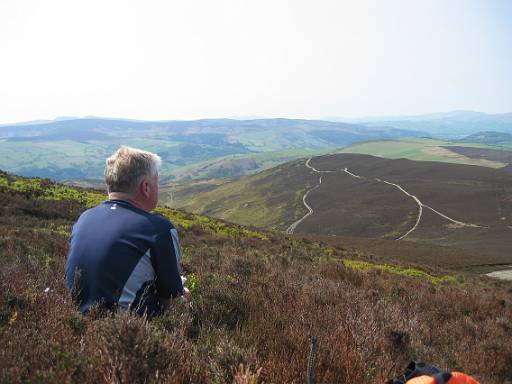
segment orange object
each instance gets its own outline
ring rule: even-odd
[[[479,384],[479,382],[467,375],[463,373],[457,372],[451,372],[451,378],[445,384]],[[424,375],[408,380],[405,384],[437,384],[435,378],[431,376]]]

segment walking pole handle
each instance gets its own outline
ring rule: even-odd
[[[307,384],[313,384],[313,371],[316,352],[317,344],[317,337],[315,336],[310,336],[309,340],[310,342],[310,352],[308,360],[307,371]]]

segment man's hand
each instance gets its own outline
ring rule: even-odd
[[[184,303],[189,304],[191,303],[191,293],[189,289],[184,286],[187,280],[188,279],[184,276],[181,276],[182,283],[183,287],[183,295],[181,296],[184,302]]]
[[[183,287],[183,295],[181,295],[181,297],[184,303],[189,307],[191,307],[192,303],[192,296],[190,290],[183,285],[186,283],[187,279],[185,276],[180,276],[181,278],[182,283]],[[160,297],[160,302],[163,307],[164,308],[168,308],[171,304],[171,298],[166,298]]]
[[[187,304],[190,304],[191,302],[192,297],[191,293],[188,288],[184,287],[183,290],[183,295],[181,296],[183,301]]]

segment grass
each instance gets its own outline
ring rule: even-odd
[[[303,216],[307,211],[302,202],[302,196],[307,185],[316,185],[318,177],[312,173],[304,175],[304,158],[291,164],[280,166],[250,176],[246,176],[222,183],[209,190],[196,193],[193,187],[187,190],[186,186],[176,192],[172,201],[173,206],[191,212],[206,214],[214,217],[244,225],[249,225],[277,230],[284,230],[294,221]],[[166,204],[171,204],[171,198],[163,199]]]
[[[268,236],[264,232],[231,224],[205,216],[185,213],[181,211],[167,207],[158,207],[154,212],[161,214],[184,229],[189,229],[194,226],[198,226],[212,234],[221,237],[226,237],[237,238],[244,237],[257,238],[261,240],[268,240]]]
[[[84,205],[85,208],[90,208],[95,206],[107,198],[101,193],[93,191],[75,188],[54,183],[46,179],[32,178],[19,178],[0,174],[0,188],[7,192],[19,193],[26,196],[31,196],[37,199],[54,201],[65,200],[74,201]],[[187,214],[181,211],[163,206],[160,206],[154,211],[166,217],[184,229],[188,229],[195,225],[199,226],[213,234],[220,237],[252,237],[267,241],[268,237],[263,232],[230,224],[204,216]],[[63,228],[61,227],[55,229],[50,224],[50,228],[44,229],[54,232],[62,232]]]
[[[383,272],[404,276],[423,279],[429,281],[434,284],[444,283],[457,284],[458,280],[456,276],[451,275],[433,276],[420,270],[412,268],[406,268],[390,265],[378,264],[357,260],[344,259],[343,264],[347,267],[363,271],[377,270]]]
[[[250,222],[253,226],[270,227],[276,224],[280,219],[282,215],[282,207],[273,207],[268,204],[268,192],[258,183],[268,175],[264,172],[249,178],[242,178],[230,183],[226,183],[212,191],[202,194],[199,199],[192,196],[188,199],[179,202],[179,206],[193,212],[209,212],[209,203],[215,202],[215,212],[209,213],[217,217],[235,222]],[[229,199],[223,198],[230,195]],[[236,199],[232,198],[236,195]]]
[[[165,314],[151,321],[127,313],[109,314],[98,310],[83,317],[70,299],[63,277],[69,228],[88,204],[102,195],[96,191],[64,187],[46,180],[20,178],[0,173],[0,345],[5,346],[0,353],[0,382],[19,383],[56,382],[107,383],[116,382],[151,383],[162,382],[185,383],[278,383],[301,382],[305,380],[309,335],[316,335],[319,341],[314,373],[315,382],[380,383],[398,374],[410,360],[423,360],[451,370],[455,369],[469,373],[486,383],[502,383],[512,377],[510,331],[512,327],[512,303],[509,284],[464,275],[465,284],[455,284],[460,279],[432,268],[407,265],[377,264],[360,251],[325,245],[315,240],[290,237],[272,232],[261,232],[209,218],[162,207],[158,211],[174,220],[179,230],[183,252],[182,266],[194,295],[192,311],[176,300]]]
[[[33,178],[31,179],[24,179],[13,177],[8,177],[5,175],[0,175],[0,188],[8,192],[17,192],[22,194],[36,197],[37,199],[50,200],[69,200],[76,201],[83,204],[88,208],[95,206],[106,198],[105,194],[85,190],[81,190],[54,183],[46,179]]]
[[[409,230],[413,227],[417,219],[418,213],[418,211],[411,211],[413,212],[409,212],[405,219],[400,225],[397,229],[387,233],[382,236],[381,237],[385,239],[396,239],[403,235]]]

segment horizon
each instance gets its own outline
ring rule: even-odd
[[[219,116],[259,116],[287,118],[320,119],[330,116],[343,118],[423,115],[434,111],[477,110],[492,114],[510,112],[512,96],[512,52],[509,48],[512,37],[512,3],[504,0],[481,1],[473,0],[414,2],[394,0],[385,3],[368,0],[359,2],[323,0],[314,4],[305,1],[254,1],[241,4],[233,0],[199,1],[192,3],[156,1],[148,5],[132,1],[113,0],[106,3],[98,0],[77,4],[59,0],[6,0],[0,3],[0,51],[5,58],[0,65],[0,124],[46,119],[56,116],[120,116],[125,119],[154,120],[194,120]]]
[[[67,116],[61,115],[50,118],[43,119],[25,120],[5,122],[0,122],[0,126],[7,126],[21,124],[41,124],[67,120],[94,119],[131,121],[140,122],[159,122],[213,120],[238,120],[242,121],[275,119],[296,120],[326,121],[333,122],[346,122],[353,123],[356,121],[361,123],[372,120],[386,122],[386,119],[397,119],[418,118],[423,117],[432,119],[431,116],[455,113],[468,113],[481,114],[491,116],[512,114],[512,110],[507,112],[494,113],[472,110],[449,110],[409,115],[390,115],[382,116],[378,115],[360,116],[329,116],[305,118],[306,117],[258,116],[238,116],[216,117],[208,117],[185,119],[176,119],[172,118],[156,119],[128,118],[123,117],[105,116],[86,115],[82,116]]]

